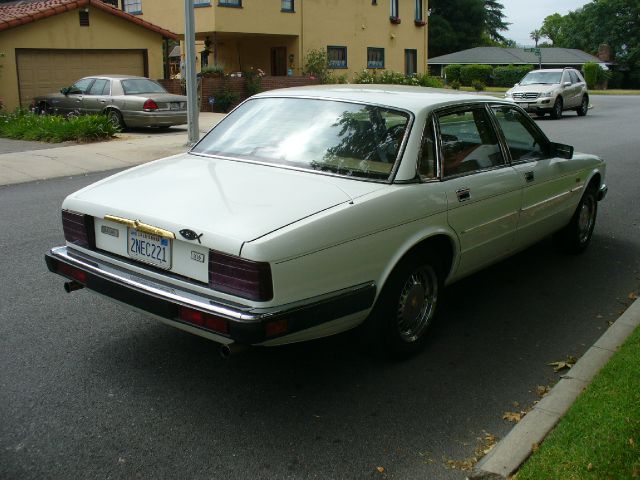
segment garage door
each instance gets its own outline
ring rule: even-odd
[[[120,74],[144,76],[146,68],[145,62],[146,56],[144,50],[63,50],[22,49],[16,50],[20,103],[23,107],[28,106],[33,98],[38,95],[59,91],[60,88],[70,85],[80,78],[87,76],[105,74]]]

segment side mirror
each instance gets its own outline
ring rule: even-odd
[[[557,143],[551,143],[551,156],[556,157],[567,159],[571,159],[573,156],[574,150],[573,146]]]
[[[520,85],[520,83],[518,82],[514,84],[514,87],[516,87]]]
[[[572,83],[567,81],[568,82],[565,82],[561,85],[564,87],[568,87],[572,85]]]
[[[61,93],[66,96],[69,93],[70,87],[64,87],[60,89],[60,93]]]

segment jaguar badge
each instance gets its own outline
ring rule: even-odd
[[[201,240],[200,240],[203,235],[203,234],[198,235],[197,233],[192,230],[188,229],[183,229],[178,232],[182,235],[181,236],[188,240],[192,241],[194,240],[198,240],[198,243],[201,244]]]

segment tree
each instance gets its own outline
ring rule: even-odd
[[[530,33],[530,37],[535,43],[535,47],[538,47],[538,43],[541,37],[542,37],[540,29],[536,29],[531,32]]]
[[[564,17],[557,13],[548,16],[544,19],[540,32],[542,36],[549,38],[554,46],[560,41],[565,23]]]
[[[485,16],[485,32],[491,40],[499,44],[504,43],[507,39],[498,32],[506,31],[510,23],[505,21],[506,17],[503,12],[504,5],[494,0],[484,0]]]
[[[429,29],[429,57],[434,57],[478,46],[483,45],[483,33],[485,29],[485,0],[430,0],[429,5],[431,11]]]

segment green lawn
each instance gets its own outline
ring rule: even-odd
[[[607,480],[629,480],[640,478],[640,328],[638,328],[595,378],[591,384],[578,398],[567,414],[517,474],[515,478],[519,480],[576,480],[580,479]]]

